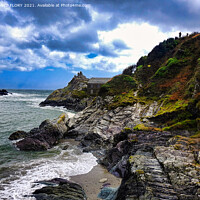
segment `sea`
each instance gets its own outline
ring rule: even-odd
[[[76,114],[62,107],[40,107],[39,103],[45,100],[46,98],[52,91],[38,90],[7,90],[13,94],[11,94],[4,96],[0,96],[0,200],[35,200],[35,198],[31,196],[32,192],[45,186],[37,182],[57,178],[70,179],[70,176],[78,175],[87,173],[97,164],[96,159],[91,153],[84,153],[72,142],[64,139],[60,144],[47,151],[39,152],[29,152],[19,151],[15,146],[15,142],[9,141],[8,137],[14,132],[18,130],[30,131],[31,129],[39,126],[41,122],[47,119],[54,119],[64,112],[68,114],[70,118]],[[63,150],[66,145],[70,146],[65,150]]]

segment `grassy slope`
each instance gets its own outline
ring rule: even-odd
[[[193,34],[188,37],[169,39],[161,43],[152,50],[148,55],[141,58],[136,65],[136,71],[132,76],[122,75],[115,77],[101,88],[100,95],[110,95],[114,96],[114,101],[107,106],[110,109],[120,106],[124,106],[133,104],[138,101],[147,104],[153,101],[157,101],[161,103],[162,107],[153,120],[160,122],[166,126],[165,130],[180,129],[178,130],[185,129],[197,130],[200,107],[200,34]],[[138,95],[135,95],[136,90]]]

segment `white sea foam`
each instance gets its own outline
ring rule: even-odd
[[[69,179],[69,176],[71,176],[88,173],[96,164],[97,166],[96,158],[90,153],[82,153],[79,155],[76,154],[73,149],[69,150],[64,150],[58,155],[52,158],[42,158],[26,162],[21,163],[17,166],[20,172],[16,173],[13,177],[9,177],[3,180],[0,180],[0,185],[5,189],[0,191],[0,196],[2,200],[24,200],[24,196],[33,194],[32,192],[44,186],[40,184],[34,183],[38,181],[49,180],[55,178],[62,178]],[[36,198],[30,197],[26,197],[27,200],[32,200]]]
[[[72,112],[74,111],[69,111],[65,108],[60,106],[60,107],[55,106],[57,107],[48,106],[44,106],[46,107],[39,107],[42,109],[53,110],[57,110],[65,113],[69,115],[68,116],[71,118],[76,114]]]
[[[21,159],[21,157],[15,159],[11,154],[16,150],[10,148],[4,155],[5,158],[0,158],[0,162],[6,158],[10,159],[12,157],[12,162],[8,162],[7,166],[10,172],[9,174],[5,174],[1,171],[4,178],[0,179],[0,200],[30,200],[35,198],[25,198],[24,195],[30,195],[35,190],[43,186],[33,182],[37,181],[48,180],[56,177],[67,178],[72,175],[84,174],[90,171],[96,164],[96,158],[91,154],[81,153],[72,147],[64,151],[58,146],[57,146],[41,155],[36,160],[37,153],[32,152],[25,154],[26,156]],[[0,98],[0,108],[2,108],[1,112],[0,121],[1,128],[0,132],[5,140],[0,140],[0,146],[8,141],[9,134],[17,130],[23,130],[28,131],[34,127],[37,127],[43,120],[48,118],[51,119],[58,117],[61,112],[65,112],[71,117],[75,114],[62,107],[39,107],[39,103],[43,101],[47,97],[48,93],[40,93],[38,92],[34,93],[15,91],[12,95],[2,96]],[[0,169],[2,169],[3,165],[0,164]],[[19,163],[19,158],[22,161]]]

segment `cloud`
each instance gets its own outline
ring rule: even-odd
[[[125,43],[125,42],[119,39],[115,39],[115,41],[114,39],[112,43],[116,49],[121,49],[119,50],[125,49],[129,49],[129,48]]]
[[[76,75],[80,72],[78,71],[73,70],[70,72]]]
[[[115,72],[120,72],[129,65],[136,63],[139,57],[147,53],[157,44],[168,37],[177,36],[180,30],[192,31],[199,28],[200,6],[199,1],[195,0],[191,2],[188,0],[162,0],[150,0],[146,1],[132,0],[120,1],[122,0],[103,0],[99,1],[93,0],[80,0],[80,2],[91,4],[87,7],[77,8],[13,8],[7,7],[4,9],[0,9],[0,70],[12,70],[29,71],[42,68],[52,69],[57,67],[74,71],[74,69],[79,68],[94,70],[101,70]],[[37,0],[32,3],[55,3],[55,0]],[[62,0],[57,3],[73,3],[73,1],[66,0]],[[20,0],[19,3],[27,3],[27,0]],[[13,3],[13,0],[9,0],[8,3]]]
[[[193,9],[195,7],[199,9],[199,1],[195,0],[192,4],[190,0],[161,0],[163,1],[157,0],[140,1],[136,0],[127,0],[122,2],[121,0],[108,0],[110,1],[104,0],[99,1],[91,0],[86,0],[86,2],[90,3],[93,8],[98,12],[103,14],[104,13],[110,14],[112,16],[117,16],[118,20],[117,19],[118,24],[132,22],[132,21],[145,22],[155,25],[159,26],[163,30],[167,30],[171,31],[173,28],[177,28],[186,30],[187,29],[191,30],[191,28],[200,28],[199,22],[200,12],[192,12],[188,8],[188,4],[190,3]]]

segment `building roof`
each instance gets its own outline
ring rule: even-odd
[[[90,78],[88,82],[88,84],[104,84],[108,82],[111,78]]]

